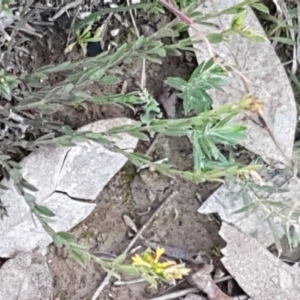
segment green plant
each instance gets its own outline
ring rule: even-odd
[[[17,78],[16,76],[10,75],[4,73],[4,70],[0,70],[0,96],[9,101],[11,101],[12,97],[13,90],[18,86],[20,82]]]
[[[158,63],[169,53],[176,53],[192,45],[189,39],[184,42],[179,41],[171,45],[165,45],[159,40],[163,37],[172,37],[177,36],[177,32],[174,21],[157,32],[154,36],[147,38],[142,36],[133,42],[120,45],[117,50],[113,53],[106,51],[95,57],[86,58],[81,61],[72,63],[66,62],[57,66],[46,66],[41,68],[30,74],[24,73],[20,78],[30,89],[21,90],[19,94],[14,95],[19,102],[13,109],[17,112],[32,109],[38,110],[43,114],[50,114],[56,111],[63,109],[63,105],[72,105],[87,101],[102,104],[114,103],[129,105],[141,103],[136,93],[131,93],[127,95],[91,95],[86,88],[95,82],[101,85],[108,85],[120,83],[122,79],[123,69],[119,66],[121,62],[126,66],[137,60],[144,58],[148,61]],[[49,86],[48,75],[58,73],[64,76],[63,80],[53,86]]]
[[[258,210],[263,213],[269,225],[280,257],[282,250],[282,245],[280,239],[283,232],[287,236],[289,244],[291,248],[299,246],[299,219],[300,207],[290,200],[283,200],[280,195],[290,191],[286,187],[286,182],[282,184],[277,184],[269,185],[259,184],[250,178],[241,177],[240,180],[240,190],[236,193],[235,198],[241,197],[245,205],[234,213],[252,213]],[[271,194],[276,195],[276,200],[270,198]]]
[[[212,100],[210,96],[207,92],[208,90],[221,88],[222,86],[226,85],[226,70],[222,68],[218,65],[213,62],[213,60],[210,60],[199,65],[193,72],[188,81],[185,81],[184,79],[176,77],[169,77],[166,81],[167,84],[172,87],[181,92],[179,96],[183,101],[183,108],[185,116],[192,114],[198,114],[205,111],[211,109],[212,105]]]
[[[9,0],[1,0],[0,3],[0,12],[3,10],[8,10],[11,3],[11,1]]]
[[[154,5],[153,3],[139,3],[137,4],[132,4],[129,6],[120,6],[112,8],[105,8],[97,11],[93,13],[89,16],[74,25],[74,30],[76,31],[80,29],[84,28],[89,25],[91,25],[99,21],[102,16],[105,15],[112,13],[116,13],[125,12],[136,9],[140,9],[146,11]]]
[[[92,25],[88,25],[86,28],[81,31],[79,30],[76,31],[76,39],[77,41],[70,44],[66,47],[65,52],[65,53],[69,53],[77,43],[81,47],[83,54],[84,58],[86,56],[87,46],[88,43],[91,42],[98,42],[102,39],[100,39],[100,35],[101,27],[97,28],[95,32],[93,34],[91,33],[92,29]]]
[[[153,4],[147,11],[152,14],[161,14],[165,13],[165,11],[160,1],[161,0],[154,0],[152,1],[148,1],[152,4]]]
[[[281,12],[277,11],[277,16],[271,15],[270,16],[269,11],[259,10],[258,15],[259,19],[265,22],[265,27],[268,38],[273,42],[274,48],[279,43],[294,46],[296,43],[294,31],[297,30],[298,17],[297,12],[297,8],[290,8],[287,6],[294,5],[293,3],[287,4],[283,2],[280,5]]]

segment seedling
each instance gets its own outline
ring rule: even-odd
[[[68,45],[65,50],[64,52],[67,53],[71,52],[74,46],[78,43],[78,44],[81,48],[83,53],[83,56],[86,56],[87,50],[87,46],[88,42],[100,42],[100,35],[101,27],[97,28],[93,35],[91,31],[92,29],[92,25],[88,25],[83,31],[78,30],[77,32],[76,30],[76,42],[74,42]]]
[[[0,72],[0,96],[9,101],[12,99],[12,90],[18,86],[19,82],[15,76],[11,75],[5,75],[4,71],[2,69]]]

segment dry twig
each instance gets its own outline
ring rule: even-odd
[[[138,283],[142,283],[146,281],[142,278],[140,278],[138,279],[127,281],[117,281],[113,283],[114,286],[118,286],[129,285]]]
[[[62,7],[52,18],[49,18],[49,21],[53,21],[57,19],[63,14],[69,10],[69,9],[77,7],[77,6],[82,4],[84,2],[81,0],[78,0],[71,2]]]

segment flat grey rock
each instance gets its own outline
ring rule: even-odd
[[[52,277],[45,258],[42,254],[37,251],[32,252],[28,252],[20,254],[6,262],[0,269],[0,299],[11,300],[29,300],[27,299],[36,300],[51,300],[53,296],[52,289]]]
[[[122,154],[111,152],[95,142],[84,142],[73,147],[47,146],[33,152],[21,162],[22,174],[26,180],[39,190],[34,193],[38,204],[48,207],[56,214],[51,225],[56,231],[68,231],[87,217],[95,207],[94,201],[105,186],[116,173],[123,167],[127,160]],[[0,196],[3,202],[7,206],[9,216],[0,222],[0,257],[11,257],[21,252],[30,251],[38,247],[42,248],[51,243],[51,239],[30,211],[24,200],[14,189],[12,182],[1,182],[11,188],[7,191],[0,191]],[[85,126],[80,129],[86,131],[102,132],[112,127],[122,125],[135,123],[133,120],[123,118],[103,120]],[[114,139],[116,146],[127,151],[133,151],[137,144],[138,140],[126,134],[123,134]]]
[[[213,193],[201,206],[198,211],[200,213],[207,214],[218,213],[221,219],[226,222],[234,225],[243,232],[258,240],[263,246],[268,247],[274,243],[274,238],[271,229],[265,217],[270,215],[270,210],[267,205],[264,205],[264,199],[270,201],[281,202],[287,204],[287,211],[280,207],[276,208],[278,209],[273,208],[273,219],[277,229],[277,233],[279,237],[283,236],[285,231],[278,217],[279,214],[282,218],[289,213],[288,208],[299,207],[300,199],[299,194],[300,186],[300,182],[299,178],[288,180],[290,173],[285,170],[283,170],[273,177],[266,175],[265,181],[267,185],[272,185],[283,188],[287,191],[279,193],[257,192],[258,199],[252,192],[248,191],[249,203],[245,203],[243,198],[241,196],[236,197],[241,188],[240,184],[234,180],[228,181]],[[234,213],[251,203],[257,203],[257,209],[238,213]],[[296,225],[298,221],[290,217],[290,225]]]
[[[299,299],[300,291],[299,283],[300,277],[300,271],[298,265],[290,266],[280,260],[266,249],[255,239],[233,227],[223,222],[219,235],[227,242],[226,247],[221,250],[223,257],[221,260],[226,269],[237,282],[244,292],[254,300],[294,300]]]
[[[240,189],[241,187],[238,183],[230,181],[232,182],[228,182],[222,186],[209,197],[201,206],[198,211],[199,213],[208,214],[214,213],[218,213],[221,219],[226,222],[234,225],[242,231],[257,239],[266,247],[267,247],[274,243],[273,237],[267,222],[266,223],[265,216],[266,214],[260,210],[253,211],[249,212],[235,214],[235,212],[245,206],[244,200],[240,197],[234,200],[233,199]]]

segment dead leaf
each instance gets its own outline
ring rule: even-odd
[[[229,77],[229,85],[220,90],[212,90],[210,93],[214,101],[214,106],[219,106],[226,103],[232,104],[237,102],[246,95],[251,94],[264,103],[263,113],[263,117],[272,133],[276,143],[275,143],[267,129],[255,123],[251,119],[255,118],[254,114],[245,118],[245,115],[240,115],[232,121],[247,127],[247,136],[240,144],[255,153],[265,158],[269,158],[283,163],[288,165],[292,162],[292,157],[297,118],[296,104],[291,86],[285,71],[270,42],[258,43],[242,37],[238,33],[229,37],[228,45],[230,45],[230,49],[223,43],[213,44],[212,47],[218,57],[221,57],[220,62],[224,65],[230,66],[234,68]],[[240,3],[242,0],[204,0],[198,9],[204,14],[219,11]],[[264,31],[251,8],[248,7],[245,25],[265,36]],[[228,29],[234,14],[227,14],[209,20],[209,22],[216,24],[220,28],[220,32]],[[202,42],[194,45],[198,62],[200,63],[211,58],[206,46]],[[199,29],[203,34],[218,33],[211,27],[207,27],[199,25]],[[189,33],[195,38],[196,32],[192,28]]]
[[[143,35],[146,37],[148,37],[152,36],[155,32],[155,31],[151,26],[147,25],[143,25],[139,26],[141,27]]]
[[[223,223],[219,235],[227,242],[227,246],[221,250],[224,256],[221,260],[225,267],[238,283],[243,290],[254,300],[292,300],[299,299],[300,291],[300,269],[296,266],[290,267],[274,256],[267,250],[255,239],[246,234],[241,232],[233,226]]]
[[[27,299],[36,300],[42,299],[45,300],[51,300],[53,296],[52,293],[52,277],[45,258],[42,254],[36,251],[19,254],[14,258],[7,261],[0,269],[0,299],[11,300],[29,300]]]
[[[211,265],[203,265],[203,267],[189,278],[189,282],[196,287],[202,292],[206,294],[209,300],[232,300],[232,298],[223,293],[215,283],[210,274],[213,270],[213,266]]]
[[[178,100],[176,93],[174,93],[171,89],[167,87],[166,89],[165,87],[161,95],[159,96],[158,101],[163,107],[165,111],[167,116],[169,119],[173,119],[176,118],[176,104]]]
[[[134,222],[133,221],[129,216],[125,215],[123,217],[124,222],[128,228],[129,227],[133,232],[137,233],[138,231],[138,230]]]
[[[64,53],[65,54],[66,54],[72,51],[72,50],[77,43],[78,42],[74,42],[70,44],[65,48]]]

